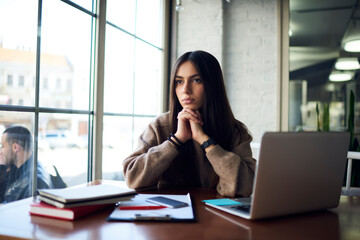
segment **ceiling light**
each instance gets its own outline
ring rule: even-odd
[[[344,43],[344,50],[348,52],[360,52],[360,40],[358,39],[354,40],[351,40]]]
[[[351,72],[337,72],[335,71],[331,73],[329,77],[329,80],[335,82],[339,82],[348,81],[352,79],[353,77],[353,73]]]
[[[352,70],[359,69],[360,67],[360,66],[359,62],[357,58],[339,58],[335,64],[335,68],[339,70]]]

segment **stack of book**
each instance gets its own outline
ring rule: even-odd
[[[38,199],[30,205],[30,214],[35,215],[44,216],[68,220],[73,220],[109,207],[114,207],[117,202],[128,201],[136,194],[135,190],[124,187],[121,187],[111,184],[102,183],[98,185],[82,185],[61,189],[42,189],[38,190]]]

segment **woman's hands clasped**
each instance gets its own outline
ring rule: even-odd
[[[184,143],[189,140],[192,139],[201,144],[209,138],[204,132],[203,129],[203,122],[199,110],[195,110],[184,108],[178,115],[178,124],[177,131],[175,135],[180,141]]]

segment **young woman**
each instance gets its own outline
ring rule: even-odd
[[[204,51],[187,52],[177,60],[172,71],[170,89],[170,111],[156,118],[141,135],[138,149],[123,161],[125,179],[129,187],[137,189],[151,187],[163,188],[196,187],[216,188],[221,195],[231,197],[236,195],[249,196],[252,191],[255,164],[250,146],[252,139],[244,124],[234,118],[226,94],[221,68],[215,57]]]

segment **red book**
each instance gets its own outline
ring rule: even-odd
[[[115,204],[108,204],[92,205],[82,206],[67,208],[59,208],[40,201],[41,202],[35,202],[30,205],[30,211],[29,211],[31,215],[36,215],[49,217],[68,220],[73,220],[90,214],[103,209],[114,206],[115,208]]]

